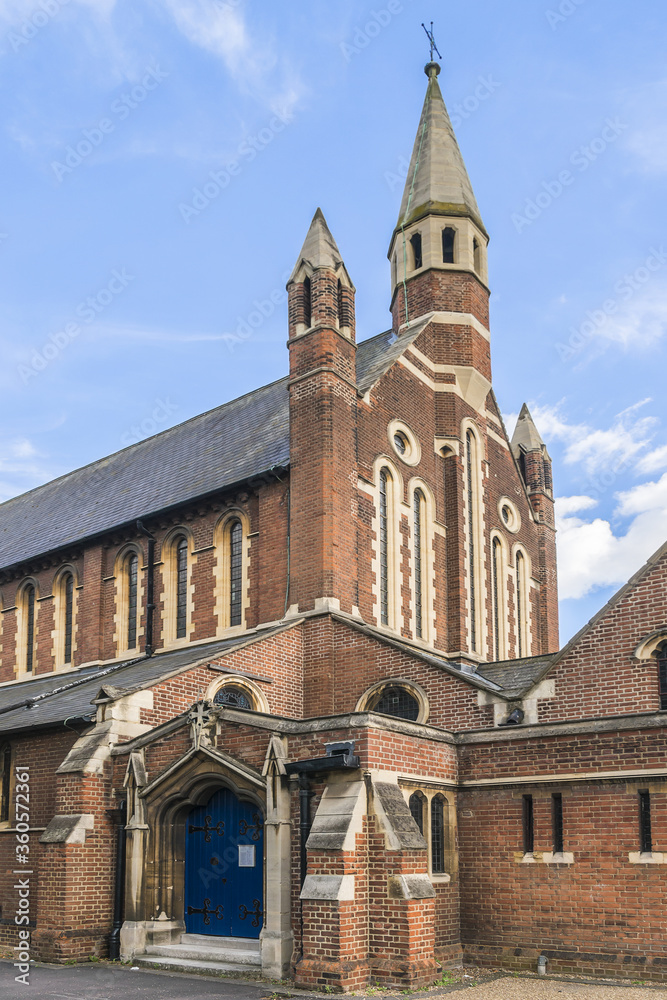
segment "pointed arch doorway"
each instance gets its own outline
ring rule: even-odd
[[[185,924],[187,933],[228,937],[259,938],[264,920],[264,818],[262,810],[256,803],[238,798],[232,790],[225,787],[217,790],[207,802],[191,809],[186,819],[185,832]]]

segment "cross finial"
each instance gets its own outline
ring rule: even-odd
[[[424,23],[421,24],[429,40],[430,46],[430,62],[433,63],[434,59],[434,52],[436,52],[439,59],[443,59],[437,47],[434,36],[433,25],[433,21],[431,21],[431,27],[429,32]]]

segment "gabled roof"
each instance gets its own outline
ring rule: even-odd
[[[286,467],[289,463],[289,414],[288,379],[283,378],[10,500],[0,505],[0,568],[4,568],[68,546],[170,508]],[[365,393],[402,353],[419,331],[397,338],[388,331],[357,345],[357,375],[359,391]]]
[[[109,691],[112,686],[118,696],[151,687],[162,680],[227,654],[243,646],[272,637],[294,625],[294,621],[286,624],[200,645],[159,653],[150,658],[141,658],[112,665],[90,667],[75,671],[71,675],[55,674],[44,674],[23,682],[0,687],[0,731],[5,733],[58,725],[76,720],[93,719],[96,709],[93,703],[103,687]]]

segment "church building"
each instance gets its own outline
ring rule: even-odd
[[[667,547],[663,547],[569,644],[559,651],[553,482],[550,456],[525,404],[510,440],[492,386],[487,234],[439,87],[439,64],[428,63],[426,95],[400,209],[389,247],[391,329],[357,343],[354,283],[320,209],[316,211],[288,283],[288,376],[0,505],[0,949],[52,962],[108,957],[167,968],[258,972],[308,988],[343,992],[371,984],[421,988],[462,962],[535,970],[539,959],[549,970],[667,980],[665,881],[667,852]]]

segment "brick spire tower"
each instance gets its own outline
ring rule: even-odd
[[[357,401],[354,287],[321,210],[317,209],[288,285],[290,372],[290,432],[291,550],[290,604],[304,610],[336,604],[349,613],[357,603],[356,526],[353,515],[357,476],[355,448],[356,405]]]
[[[431,62],[424,68],[428,78],[427,90],[407,177],[397,224],[390,244],[389,257],[392,267],[392,303],[393,327],[397,331],[432,311],[470,312],[488,327],[487,248],[489,241],[437,79],[441,67],[436,62]]]

